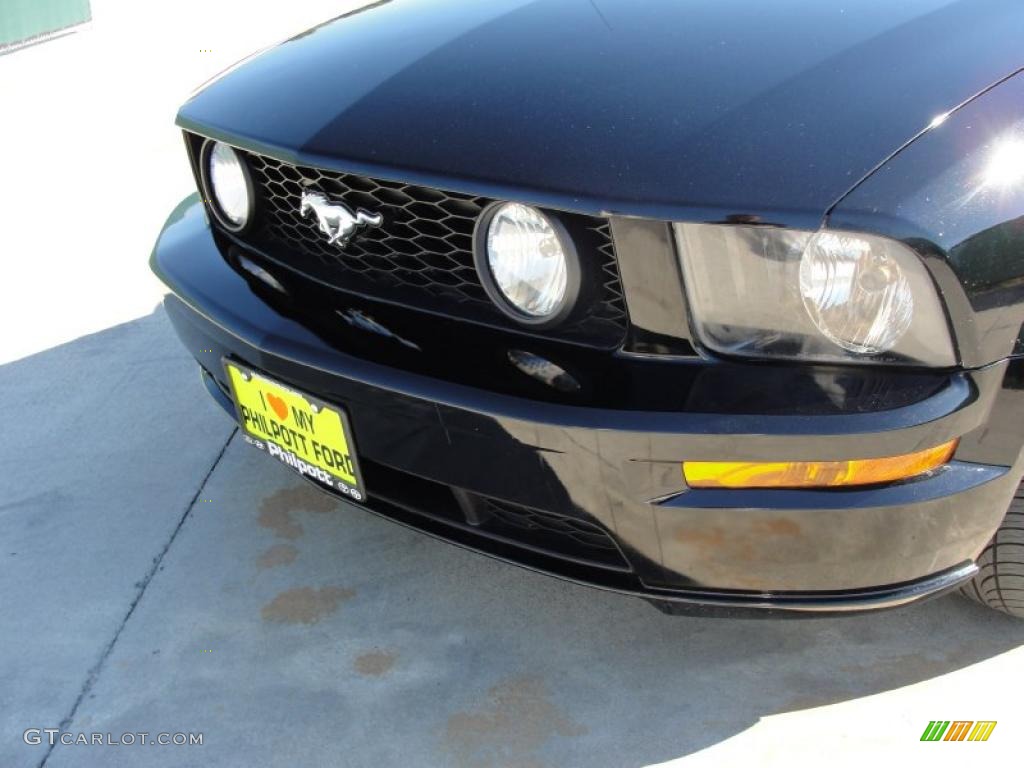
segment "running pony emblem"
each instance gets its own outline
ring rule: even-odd
[[[313,190],[305,190],[301,197],[300,216],[305,217],[311,210],[316,217],[321,232],[328,236],[328,242],[344,248],[361,229],[369,227],[380,227],[384,218],[379,214],[373,214],[361,209],[354,213],[344,203],[332,203],[324,193]]]

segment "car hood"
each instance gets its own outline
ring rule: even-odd
[[[341,17],[284,42],[217,79],[188,102],[178,116],[183,127],[297,162],[575,210],[715,220],[735,214],[789,222],[818,217],[867,173],[934,119],[1021,66],[1024,4],[1017,0],[925,0],[828,2],[740,0],[392,0]]]

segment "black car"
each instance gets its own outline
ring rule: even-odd
[[[586,0],[393,1],[368,6],[288,40],[220,76],[191,98],[177,115],[199,190],[172,213],[152,253],[151,266],[169,289],[165,307],[213,398],[240,423],[245,440],[331,493],[412,528],[494,557],[577,582],[646,598],[666,612],[836,613],[904,605],[955,588],[1010,615],[1024,611],[1024,134],[1024,4],[1016,0],[873,2]]]

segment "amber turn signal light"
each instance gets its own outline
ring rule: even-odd
[[[807,462],[684,462],[681,467],[688,486],[696,488],[825,488],[858,486],[885,483],[917,476],[947,463],[952,457],[959,441],[955,439],[936,447],[914,453],[882,458],[841,461]]]

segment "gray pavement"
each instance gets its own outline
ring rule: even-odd
[[[0,367],[6,429],[1,443],[3,552],[0,561],[0,766],[51,766],[641,766],[677,760],[719,765],[817,762],[823,748],[861,762],[873,750],[912,757],[929,718],[1000,719],[988,757],[1014,748],[1021,704],[1009,681],[1022,679],[1024,626],[953,596],[905,610],[864,617],[805,621],[740,621],[665,617],[642,602],[562,583],[428,539],[324,496],[240,441],[227,417],[208,401],[192,365],[160,310],[146,317]],[[91,733],[202,732],[203,746],[25,745],[21,733],[32,727]],[[851,739],[874,729],[874,741],[850,748]]]

